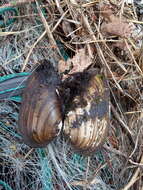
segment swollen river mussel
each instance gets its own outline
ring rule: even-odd
[[[55,70],[51,63],[47,61],[45,61],[36,68],[28,79],[26,85],[26,87],[23,93],[22,102],[20,110],[18,125],[20,132],[22,135],[24,143],[30,146],[31,147],[43,147],[47,145],[52,140],[57,136],[58,136],[61,130],[62,126],[62,104],[61,99],[59,96],[57,88],[59,87],[60,83],[60,79],[58,74]]]
[[[102,76],[98,74],[99,70],[94,69],[90,69],[85,71],[73,74],[61,82],[61,79],[50,62],[45,61],[37,67],[30,76],[27,81],[26,87],[23,93],[22,102],[20,110],[19,119],[18,125],[24,141],[27,145],[37,148],[45,146],[58,136],[62,130],[64,135],[70,142],[73,146],[75,151],[86,155],[91,153],[98,149],[101,145],[105,142],[108,130],[109,120],[109,91],[106,80]]]
[[[65,98],[66,112],[64,124],[64,133],[69,139],[75,150],[83,154],[90,154],[96,150],[105,142],[107,134],[109,122],[109,91],[107,87],[107,82],[101,75],[100,76],[96,70],[92,69],[93,70],[86,71],[79,73],[74,74],[64,81],[63,85],[65,89]]]

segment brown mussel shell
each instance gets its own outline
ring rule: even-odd
[[[75,150],[82,154],[88,154],[92,153],[96,150],[105,142],[107,134],[109,122],[109,91],[107,87],[107,83],[105,79],[100,75],[99,75],[95,69],[87,71],[82,72],[84,73],[78,73],[74,74],[66,80],[64,82],[65,90],[70,94],[68,99],[65,98],[67,109],[66,107],[67,112],[64,123],[64,133],[69,139]]]
[[[62,108],[60,98],[56,90],[59,84],[60,79],[59,78],[58,74],[55,70],[51,63],[45,61],[40,65],[36,68],[36,69],[30,76],[27,81],[27,84],[25,89],[23,93],[22,102],[20,109],[19,119],[18,124],[19,130],[22,135],[24,143],[30,146],[35,148],[39,147],[43,147],[45,146],[59,134],[62,126]]]

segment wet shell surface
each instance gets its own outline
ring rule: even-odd
[[[105,142],[107,134],[109,122],[109,89],[108,91],[106,80],[102,78],[102,76],[97,74],[97,70],[90,70],[85,72],[81,73],[74,74],[64,82],[65,88],[70,95],[69,100],[66,100],[67,112],[64,123],[64,133],[69,139],[75,150],[81,153],[86,154],[90,154],[96,150]]]
[[[19,130],[22,135],[24,143],[32,147],[44,147],[60,133],[62,125],[62,110],[60,98],[58,94],[57,93],[57,88],[60,82],[60,80],[58,74],[54,69],[54,68],[50,62],[44,61],[45,62],[38,66],[36,70],[32,73],[30,77],[28,78],[26,87],[23,93],[22,102],[20,109],[20,111],[18,125]]]

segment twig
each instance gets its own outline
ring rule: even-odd
[[[109,147],[105,145],[102,146],[106,149],[104,150],[106,150],[118,155],[124,157],[126,159],[127,159],[127,155],[126,155],[120,151],[115,149],[116,148]]]
[[[34,148],[31,148],[28,152],[24,157],[24,159],[28,159],[26,158],[33,152]]]
[[[125,43],[129,51],[134,63],[136,66],[141,75],[142,77],[143,75],[143,73],[141,69],[136,61],[132,52],[128,44],[126,39],[125,38]]]
[[[136,140],[134,149],[133,150],[129,157],[130,159],[132,157],[135,152],[137,148],[140,134],[142,128],[142,126],[139,130]]]
[[[128,184],[122,189],[120,190],[126,190],[130,189],[131,186],[138,180],[139,180],[142,175],[138,177],[139,174],[141,170],[140,168],[137,168],[134,174]],[[141,158],[140,164],[143,163],[143,154]]]
[[[120,42],[123,40],[114,40],[110,39],[112,40],[108,40],[102,39],[104,40],[100,39],[95,39],[97,40],[89,40],[81,42],[72,42],[72,44],[77,44],[75,45],[82,44],[86,44],[95,43],[104,42],[102,43],[109,42]]]
[[[87,187],[94,184],[100,183],[101,181],[96,177],[99,171],[105,167],[106,167],[107,163],[107,162],[104,164],[99,166],[96,171],[90,179],[76,181],[76,180],[72,182],[71,181],[71,185],[76,186],[80,186]]]
[[[139,167],[143,167],[143,163],[139,163],[135,162],[130,159],[129,160],[130,163]]]
[[[40,15],[42,21],[46,30],[47,36],[48,34],[49,41],[52,47],[54,47],[57,51],[61,57],[62,57],[62,56],[58,47],[52,33],[50,29],[50,27],[47,22],[43,14],[37,1],[37,0],[36,1],[36,3],[38,11]]]
[[[90,157],[88,156],[87,164],[85,177],[85,181],[88,182],[88,175],[90,163]],[[85,189],[86,190],[87,186],[86,184]]]
[[[113,113],[118,121],[119,121],[122,126],[127,132],[130,136],[133,142],[134,142],[132,136],[133,138],[133,133],[129,128],[123,121],[120,117],[120,116],[116,110],[115,109],[113,105],[111,103],[111,108],[113,112]]]
[[[99,51],[98,50],[99,55],[102,60],[104,64],[104,66],[105,64],[107,68],[111,74],[114,81],[117,86],[122,93],[123,91],[121,87],[117,81],[116,80],[108,64],[107,63],[105,58],[99,45],[98,44],[97,42],[96,47]],[[82,14],[82,16],[84,24],[89,32],[90,35],[93,40],[96,41],[96,38],[93,31],[92,30],[87,18]]]
[[[64,12],[61,6],[60,5],[59,0],[55,0],[55,2],[60,13],[63,14]]]
[[[29,60],[29,58],[32,52],[35,47],[39,42],[40,41],[41,41],[44,36],[45,36],[46,32],[45,30],[42,34],[31,47],[29,52],[24,63],[22,68],[22,72],[23,72]]]
[[[115,61],[120,68],[126,73],[127,73],[127,71],[125,67],[124,67],[120,61],[119,62],[117,58],[116,58],[111,50],[106,43],[106,39],[105,41],[101,33],[100,32],[100,31],[97,25],[96,24],[95,22],[94,24],[98,32],[101,39],[102,41],[103,39],[103,42],[108,51],[110,52],[111,56]],[[122,40],[117,41],[120,42],[122,42]],[[107,40],[107,42],[108,42],[108,41]],[[100,49],[101,49],[101,48],[100,47]]]
[[[66,14],[67,14],[68,10],[66,12],[62,14],[62,15],[54,27],[51,32],[53,33],[61,22]]]

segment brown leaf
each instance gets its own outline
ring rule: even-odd
[[[73,32],[73,30],[69,22],[65,21],[63,21],[62,24],[62,28],[64,32],[65,35],[67,36],[71,33]],[[70,35],[72,36],[74,34]]]
[[[108,19],[106,20],[110,21],[110,18],[113,14],[112,6],[110,5],[101,5],[100,9],[101,15],[105,18],[103,19]]]
[[[69,63],[63,60],[60,60],[58,64],[58,69],[60,73],[63,73],[67,70],[69,70],[71,65],[67,64]]]
[[[105,35],[114,35],[119,37],[126,38],[130,37],[133,31],[134,27],[135,26],[131,23],[127,23],[125,18],[123,17],[121,20],[119,17],[115,16],[113,11],[113,7],[109,5],[103,5],[100,10],[101,10],[101,13],[104,18],[108,23],[104,22],[101,26],[101,32]]]
[[[119,20],[121,19],[116,19],[116,22],[112,22],[107,24],[104,23],[101,27],[101,31],[105,34],[114,35],[119,37],[126,38],[130,37],[134,28],[134,26],[132,24],[128,23],[126,23]]]
[[[59,63],[59,70],[60,72],[64,72],[65,70],[69,70],[69,69],[72,65],[73,67],[68,74],[72,74],[77,72],[81,72],[86,69],[90,64],[91,66],[92,61],[90,56],[86,54],[86,51],[84,47],[83,49],[81,49],[77,50],[76,54],[75,55],[72,59],[68,59],[67,62],[61,60]]]

